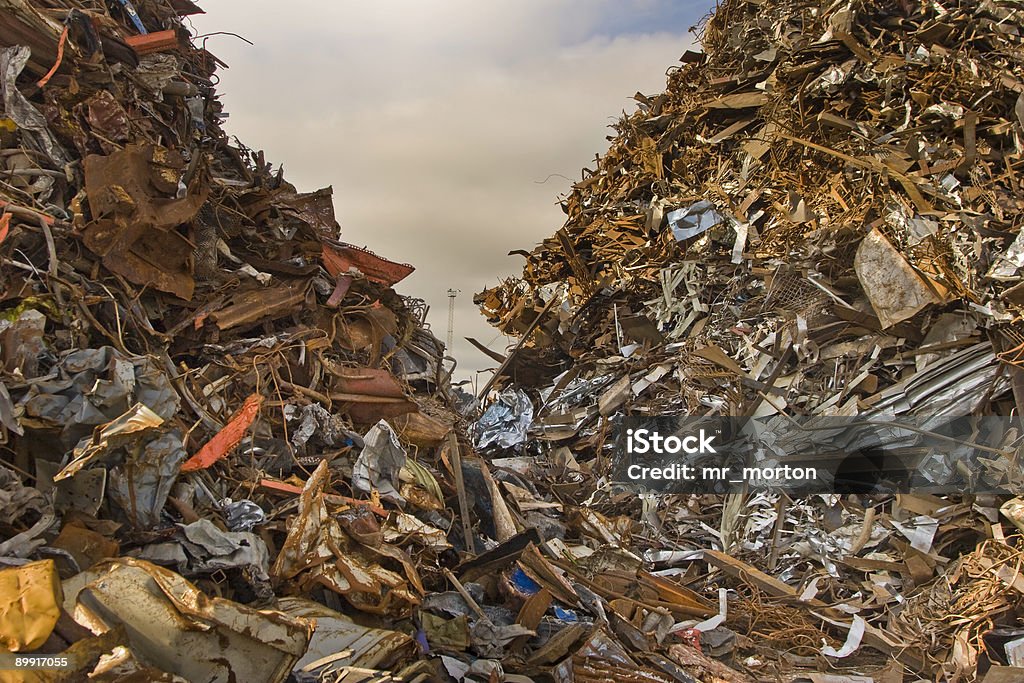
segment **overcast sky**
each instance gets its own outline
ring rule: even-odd
[[[284,164],[286,178],[304,192],[333,184],[336,212],[344,240],[418,269],[395,288],[428,301],[433,332],[443,341],[447,326],[447,289],[458,289],[454,353],[462,379],[495,364],[461,339],[470,335],[502,352],[509,342],[486,323],[472,304],[473,294],[522,269],[521,256],[506,256],[509,249],[530,249],[562,225],[564,217],[556,201],[607,146],[608,125],[634,106],[633,93],[655,94],[663,89],[666,71],[693,42],[689,29],[711,8],[708,0],[440,0],[318,1],[206,0],[206,15],[192,17],[197,33],[229,31],[244,35],[254,46],[224,35],[210,37],[206,46],[231,67],[221,71],[219,91],[230,117],[225,127],[249,146],[267,151],[268,160]]]

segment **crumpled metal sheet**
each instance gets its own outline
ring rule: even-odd
[[[149,528],[155,525],[186,454],[179,434],[174,431],[161,431],[161,425],[178,410],[178,395],[163,372],[147,357],[129,358],[109,347],[78,351],[68,355],[49,377],[33,381],[23,401],[25,414],[23,420],[30,433],[37,430],[42,434],[60,429],[60,440],[68,449],[63,467],[55,474],[48,461],[39,460],[40,473],[58,484],[57,501],[61,508],[89,509],[66,499],[74,487],[63,486],[70,477],[86,476],[85,470],[100,462],[110,469],[107,485],[112,499],[125,513],[135,526]]]
[[[296,193],[292,196],[285,198],[276,198],[283,210],[294,212],[297,217],[308,224],[315,231],[319,237],[326,239],[336,239],[339,235],[341,230],[335,216],[333,200],[333,188],[329,186],[309,193]]]
[[[136,403],[142,404],[166,421],[175,415],[179,407],[179,397],[164,372],[148,357],[128,357],[111,347],[71,352],[57,367],[55,374],[32,382],[23,401],[26,417],[35,418],[35,430],[44,427],[60,429],[61,441],[69,450],[83,438],[91,434],[94,428],[116,419]]]
[[[180,467],[187,457],[180,434],[176,431],[171,431],[147,440],[128,450],[128,454],[120,465],[110,470],[109,493],[112,500],[117,503],[135,525],[141,528],[151,528],[159,524],[161,513],[179,473]]]
[[[117,101],[109,91],[101,90],[79,106],[85,107],[87,113],[86,118],[91,129],[99,133],[110,142],[99,140],[105,150],[112,154],[117,148],[109,142],[121,144],[128,141],[130,133],[128,115],[121,103]]]
[[[269,567],[269,552],[263,540],[251,532],[223,532],[207,519],[201,519],[190,524],[180,526],[184,536],[183,545],[194,559],[190,567],[195,571],[210,572],[222,569],[237,567],[254,567],[258,569],[260,578],[266,578]]]
[[[308,649],[295,666],[295,670],[315,674],[322,680],[326,680],[341,667],[351,666],[370,669],[395,669],[404,660],[414,657],[418,648],[414,640],[406,634],[398,631],[369,627],[357,624],[348,617],[313,601],[298,597],[286,597],[278,600],[274,605],[276,609],[290,616],[316,622],[316,627]]]
[[[263,509],[256,503],[250,500],[233,501],[225,498],[222,503],[226,523],[231,531],[252,531],[255,527],[266,523],[266,515]]]
[[[145,561],[121,558],[103,563],[64,585],[66,604],[71,601],[73,618],[98,635],[122,625],[126,628],[127,645],[142,663],[179,674],[190,681],[280,683],[286,679],[300,656],[305,653],[313,630],[310,623],[278,612],[257,610],[225,599],[207,596],[181,576]]]
[[[142,433],[134,433],[103,442],[91,449],[87,436],[73,454],[80,455],[60,471],[50,475],[54,471],[49,462],[38,460],[37,468],[43,477],[53,476],[51,480],[56,485],[55,500],[60,511],[73,509],[94,515],[108,492],[110,499],[134,527],[148,529],[159,525],[162,511],[180,470],[181,465],[187,457],[179,433],[174,430],[164,432],[150,429]]]
[[[99,467],[85,469],[74,476],[57,482],[52,480],[60,468],[60,463],[37,458],[35,465],[38,486],[47,496],[52,497],[56,512],[63,515],[70,512],[82,513],[91,517],[96,517],[105,501],[109,473],[107,469]]]
[[[126,412],[104,425],[95,429],[91,437],[84,437],[75,447],[70,460],[52,479],[56,482],[74,476],[86,466],[124,445],[141,439],[143,433],[148,432],[161,426],[165,420],[141,403],[136,403]]]
[[[52,560],[44,560],[17,567],[0,569],[0,646],[10,652],[30,652],[37,649],[48,639],[60,615],[60,608],[63,598],[60,581],[55,564]]]
[[[1003,254],[997,256],[986,276],[998,280],[1012,280],[1024,265],[1024,231],[1021,231]]]
[[[356,490],[368,493],[374,490],[378,491],[382,500],[386,500],[399,505],[405,505],[405,499],[399,492],[401,486],[399,478],[400,471],[406,462],[406,453],[390,425],[383,418],[363,436],[364,446],[353,466],[352,475],[352,484]]]
[[[6,538],[0,544],[0,557],[26,558],[37,548],[46,542],[41,536],[50,529],[57,520],[51,503],[38,489],[24,486],[16,472],[0,465],[0,528]],[[27,527],[23,532],[17,530]]]
[[[173,564],[180,573],[187,576],[195,576],[212,573],[216,571],[236,568],[249,570],[253,578],[258,581],[267,581],[270,559],[268,548],[260,537],[250,532],[224,532],[208,519],[203,518],[189,524],[178,524],[179,529],[174,542],[148,545],[139,552],[138,558],[162,564]]]
[[[161,93],[168,84],[181,77],[181,66],[178,59],[175,55],[167,53],[155,53],[143,56],[139,60],[139,66],[134,70],[133,80],[140,83],[155,93]]]
[[[56,140],[52,137],[45,118],[25,97],[17,87],[17,79],[32,55],[29,46],[19,45],[0,49],[0,96],[2,96],[6,117],[14,121],[19,128],[30,133],[29,139],[33,140],[41,152],[45,152],[49,157],[61,164],[67,163],[67,156]]]
[[[329,475],[328,462],[322,460],[303,488],[297,517],[289,521],[289,534],[274,563],[270,574],[278,580],[293,580],[296,590],[309,590],[317,584],[342,595],[357,608],[368,612],[398,616],[406,615],[421,599],[410,590],[410,583],[419,590],[421,586],[414,566],[400,549],[385,545],[372,548],[357,545],[342,529],[336,518],[328,513],[325,496]],[[401,564],[408,577],[408,581],[399,574],[384,567],[380,564],[387,557]]]
[[[399,543],[410,541],[439,553],[451,547],[451,545],[447,540],[446,532],[425,523],[413,515],[402,513],[397,513],[385,528],[383,537],[386,542]]]
[[[509,387],[501,392],[494,403],[489,406],[474,427],[476,447],[482,449],[495,444],[502,448],[511,448],[526,441],[528,437],[528,431],[533,419],[534,407],[525,392],[517,388]]]
[[[334,188],[328,187],[308,193],[298,193],[291,184],[286,182],[270,191],[262,188],[247,193],[241,200],[241,208],[253,222],[274,228],[283,239],[291,239],[295,234],[299,223],[306,223],[319,240],[336,240],[340,233],[340,227],[335,217],[332,197]]]
[[[464,642],[477,656],[501,658],[507,655],[507,646],[517,638],[535,635],[533,630],[515,622],[513,611],[501,606],[471,606],[460,592],[433,593],[427,597],[420,612],[424,630],[429,643],[443,647],[461,646]],[[481,585],[469,583],[463,587],[475,603],[482,602],[484,597]],[[451,615],[452,619],[431,617],[427,610],[433,613]]]
[[[725,220],[722,214],[717,211],[713,203],[708,200],[703,200],[688,207],[675,210],[667,214],[666,218],[676,240],[680,242],[699,235],[716,226]]]
[[[346,429],[344,420],[338,415],[334,415],[329,412],[318,402],[302,407],[301,420],[300,425],[291,432],[291,443],[297,449],[305,448],[311,439],[315,443],[333,447],[342,445],[347,441],[354,441],[354,437],[359,438],[358,447],[362,445],[361,437],[350,432]]]
[[[149,544],[134,554],[137,558],[165,566],[171,566],[184,576],[191,577],[206,575],[222,570],[242,569],[244,578],[257,584],[265,584],[269,579],[268,573],[270,561],[269,551],[264,541],[258,536],[250,532],[225,532],[207,519],[203,518],[189,524],[179,524],[173,541]],[[254,585],[262,593],[273,594],[263,585]]]
[[[142,403],[137,403],[130,409],[112,421],[96,429],[91,437],[83,437],[71,454],[71,459],[60,471],[53,475],[53,482],[61,482],[80,474],[90,465],[102,464],[110,468],[109,491],[114,502],[118,504],[135,526],[149,528],[158,524],[163,507],[187,455],[178,432],[154,433],[165,421]]]

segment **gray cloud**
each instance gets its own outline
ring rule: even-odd
[[[463,378],[493,363],[461,339],[471,335],[501,351],[506,344],[472,306],[472,294],[521,268],[523,258],[505,256],[510,249],[529,249],[561,225],[564,217],[556,201],[575,179],[607,145],[608,125],[632,105],[633,92],[655,93],[663,88],[665,71],[691,43],[685,22],[658,24],[658,16],[680,17],[680,5],[666,0],[526,0],[486,3],[467,0],[393,0],[375,3],[294,1],[285,5],[257,0],[227,0],[209,5],[207,15],[193,18],[198,32],[234,31],[256,43],[253,47],[227,36],[211,37],[207,47],[232,67],[221,72],[220,92],[230,114],[227,129],[285,166],[287,177],[303,191],[333,184],[337,212],[345,241],[366,246],[385,257],[414,264],[418,270],[398,286],[399,291],[424,298],[431,306],[430,322],[439,339],[446,335],[448,287],[462,290],[457,300],[455,352]],[[696,21],[701,3],[686,14]]]

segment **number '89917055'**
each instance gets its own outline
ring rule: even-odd
[[[14,668],[21,668],[50,669],[64,668],[69,665],[69,658],[65,656],[44,656],[35,655],[31,656],[14,656]]]

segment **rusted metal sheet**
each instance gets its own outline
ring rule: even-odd
[[[319,585],[342,595],[358,609],[372,613],[407,616],[420,599],[411,588],[421,584],[415,569],[396,549],[382,545],[369,552],[343,531],[337,519],[328,513],[325,498],[325,490],[329,482],[328,460],[323,460],[306,483],[301,494],[298,513],[288,524],[289,533],[270,573],[280,581],[291,581],[297,590],[308,591]],[[403,562],[407,577],[383,567],[380,563],[382,554]]]
[[[102,90],[79,106],[87,110],[86,119],[92,132],[101,134],[109,142],[101,141],[104,150],[111,152],[115,151],[116,147],[110,143],[122,144],[130,139],[129,116],[123,105],[119,102],[107,90]]]
[[[338,275],[336,278],[336,284],[335,288],[325,305],[329,308],[337,308],[343,300],[349,289],[352,283],[352,277],[345,275]]]
[[[406,396],[404,389],[387,370],[376,368],[336,368],[336,389],[330,395],[331,400],[340,402],[340,409],[348,413],[353,420],[360,423],[371,423],[383,418],[395,417],[417,411],[417,405]]]
[[[311,226],[321,239],[336,239],[340,232],[340,228],[335,216],[333,202],[333,188],[329,186],[309,193],[298,193],[281,202],[283,208],[287,211],[294,212],[298,218]]]
[[[133,240],[132,236],[140,232],[121,221],[102,220],[93,223],[85,234],[85,244],[94,252],[103,257],[103,265],[134,283],[170,293],[189,301],[194,291],[194,281],[190,272],[190,255],[194,249],[193,243],[177,232],[153,232],[144,239]]]
[[[93,217],[97,218],[115,215],[129,217],[161,230],[167,230],[192,220],[208,194],[208,188],[199,189],[197,182],[195,192],[188,192],[184,198],[177,198],[179,183],[187,165],[181,154],[154,144],[128,145],[121,151],[107,156],[91,155],[84,159],[85,180]]]
[[[181,471],[186,472],[205,469],[226,456],[238,445],[253,423],[258,415],[263,402],[263,396],[255,393],[248,397],[243,405],[225,427],[220,431],[209,441],[191,458],[182,464]]]
[[[298,281],[289,283],[276,287],[253,289],[236,293],[229,299],[229,304],[208,316],[220,330],[226,330],[245,325],[252,324],[265,319],[275,319],[294,311],[305,300],[309,282]]]
[[[183,198],[177,198],[180,180],[186,164],[180,155],[157,145],[128,145],[124,150],[105,156],[91,155],[84,160],[84,172],[93,220],[86,228],[83,236],[86,247],[102,257],[104,266],[135,283],[168,292],[186,300],[191,299],[195,284],[191,274],[191,255],[196,247],[177,228],[193,219],[208,195],[208,185],[194,185]]]
[[[404,390],[394,377],[386,370],[375,368],[353,367],[355,368],[340,368],[338,380],[341,391],[351,394],[362,394],[377,397],[405,398]]]
[[[330,186],[310,193],[297,193],[290,184],[286,183],[273,190],[260,189],[251,191],[241,198],[240,204],[243,211],[252,221],[258,224],[283,226],[288,222],[301,222],[309,226],[317,240],[336,240],[340,233],[340,227],[335,217],[332,197],[333,190]]]
[[[354,268],[363,274],[371,281],[390,287],[401,281],[415,270],[412,265],[393,262],[376,255],[371,251],[343,243],[336,242],[331,244],[324,243],[322,256],[325,267],[332,276],[347,274]]]
[[[119,556],[119,544],[115,541],[76,523],[63,526],[60,533],[54,541],[49,544],[53,547],[66,551],[74,558],[80,568],[89,568],[103,559]]]
[[[165,30],[146,34],[127,36],[124,40],[137,54],[141,56],[153,53],[167,51],[178,47],[178,38],[176,33],[172,30]]]

